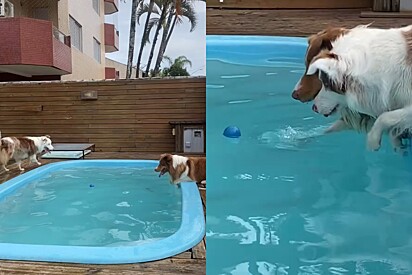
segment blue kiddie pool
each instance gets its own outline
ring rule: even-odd
[[[307,46],[307,38],[255,36],[207,36],[207,152],[208,158],[207,179],[214,184],[207,186],[208,203],[206,236],[207,240],[207,273],[240,275],[257,274],[371,274],[375,275],[412,274],[412,166],[411,157],[403,157],[393,152],[386,135],[383,139],[382,148],[377,152],[367,152],[366,147],[366,135],[350,131],[324,135],[324,131],[338,116],[325,118],[311,110],[311,104],[303,104],[290,97],[295,85],[305,71],[304,58]]]
[[[0,185],[0,259],[82,263],[87,264],[113,264],[147,262],[161,259],[181,253],[194,246],[202,240],[205,232],[204,215],[200,196],[196,184],[192,182],[182,183],[180,188],[169,184],[167,177],[159,179],[154,171],[158,161],[138,160],[81,160],[48,164],[12,179]]]

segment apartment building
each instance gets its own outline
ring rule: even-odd
[[[112,14],[118,12],[118,0],[0,0],[0,81],[51,80],[79,80],[106,79],[106,71],[110,71],[107,78],[113,78],[113,67],[106,68],[106,61],[105,54],[119,50],[119,33],[114,24],[105,23],[105,15]],[[115,77],[120,74],[115,72]]]
[[[117,79],[126,79],[127,65],[122,63],[106,57],[106,79],[112,79],[116,78]],[[136,66],[132,66],[132,73],[131,78],[136,78]],[[139,70],[139,78],[141,78],[143,74],[142,70]]]

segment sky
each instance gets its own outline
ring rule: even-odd
[[[198,15],[198,23],[196,29],[190,33],[190,25],[186,18],[182,24],[176,26],[168,45],[165,54],[173,59],[179,56],[184,55],[192,62],[192,66],[187,66],[188,72],[193,76],[206,76],[206,3],[202,1],[193,1],[195,9]],[[126,3],[119,1],[119,12],[112,15],[107,15],[105,19],[109,23],[114,23],[119,31],[119,51],[105,55],[109,58],[127,64],[128,52],[129,36],[131,9],[131,0],[126,0]],[[136,37],[134,59],[135,66],[146,17],[145,15],[140,18],[140,25],[136,24]],[[147,44],[143,53],[142,62],[142,66],[147,63],[151,45]],[[161,34],[160,32],[152,64],[154,63],[157,56],[158,47],[160,44]],[[155,29],[154,27],[151,33],[151,42],[154,35]],[[163,62],[162,65],[167,66],[168,62]]]

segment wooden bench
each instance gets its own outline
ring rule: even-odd
[[[81,158],[84,159],[88,152],[86,151],[91,151],[91,152],[95,151],[95,144],[83,143],[54,143],[53,145],[54,149],[53,152],[63,151],[64,152],[70,151],[74,152],[77,151],[82,152],[82,154]],[[49,154],[45,154],[41,157],[44,158],[63,158],[61,157],[46,156]]]

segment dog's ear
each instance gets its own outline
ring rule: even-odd
[[[160,157],[160,161],[166,162],[167,163],[171,162],[173,157],[172,156],[171,154],[165,153],[166,154],[162,154]]]
[[[171,168],[172,166],[173,168],[173,156],[170,154],[166,154],[164,158],[164,160],[165,164],[169,171]]]
[[[166,154],[164,158],[167,163],[171,163],[173,159],[172,155],[170,154]]]
[[[50,135],[46,135],[44,136],[50,139],[51,138]]]
[[[339,37],[349,32],[349,30],[344,28],[330,27],[316,34],[312,35],[308,37],[308,46],[306,56],[306,65],[307,67],[317,55],[323,50],[331,50],[333,46],[332,45],[333,41],[334,41]]]
[[[333,75],[337,73],[339,63],[339,59],[337,55],[328,51],[324,51],[314,58],[312,62],[309,66],[306,74],[309,75],[313,75],[317,73],[318,71],[322,71],[329,75]]]
[[[322,50],[323,49],[329,49],[329,45],[330,41],[324,39],[323,35],[315,34],[317,35],[313,35],[308,38],[308,45],[305,62],[307,67],[313,60]]]
[[[159,160],[160,161],[165,161],[168,154],[166,153],[162,154],[161,153]]]

